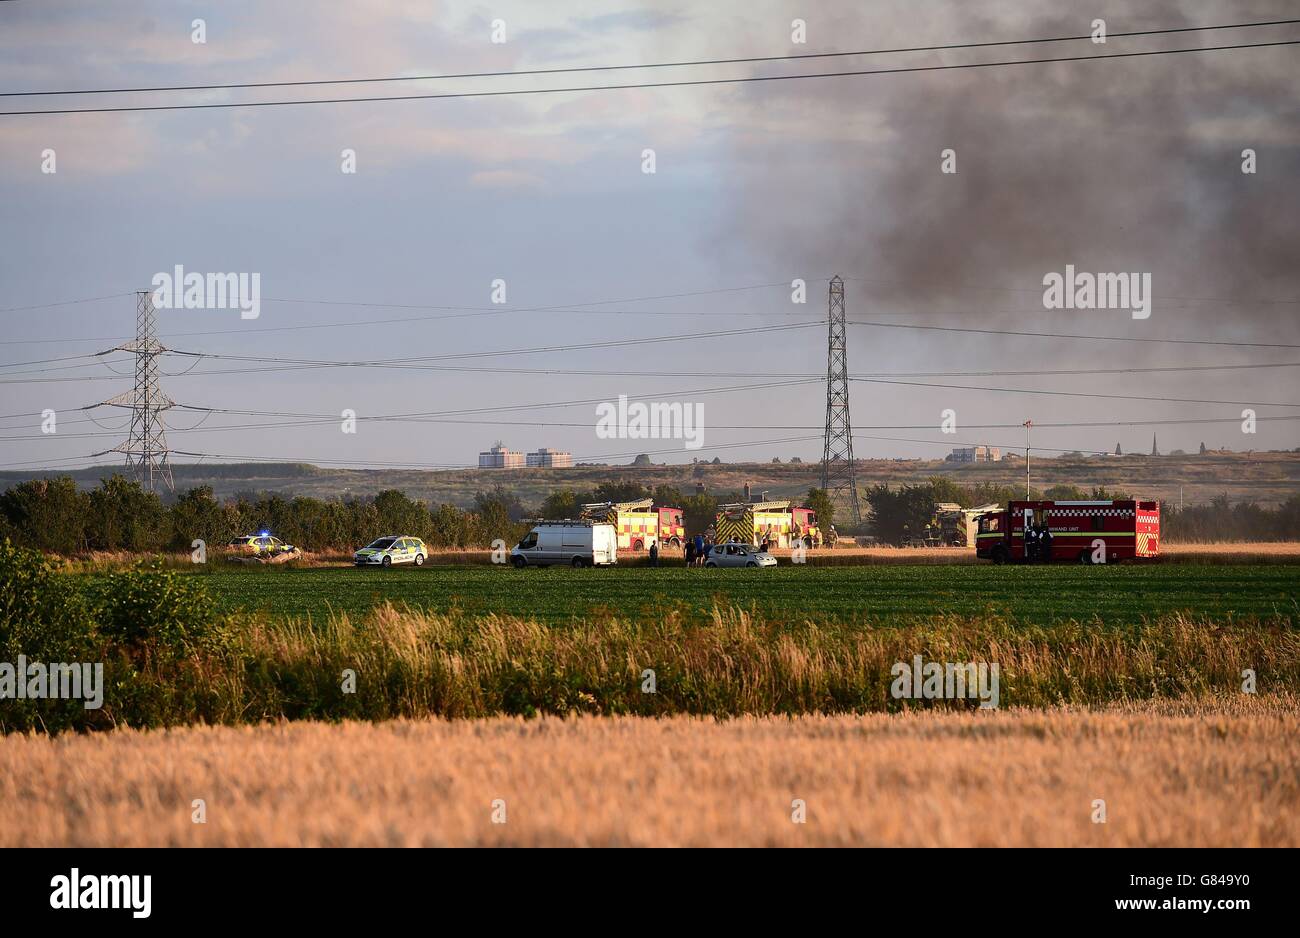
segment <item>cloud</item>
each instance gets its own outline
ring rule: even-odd
[[[617,12],[582,18],[573,21],[574,28],[584,33],[595,33],[600,34],[625,31],[640,32],[661,31],[688,21],[688,17],[678,13],[665,10],[646,10],[642,9]]]
[[[530,173],[511,170],[496,170],[473,173],[469,179],[470,185],[476,188],[485,189],[502,189],[537,188],[542,186],[542,180],[537,176]]]
[[[112,114],[93,114],[60,118],[25,119],[0,118],[0,134],[0,165],[11,180],[44,178],[41,172],[42,152],[47,148],[55,151],[58,171],[51,179],[58,181],[76,181],[86,178],[101,179],[140,171],[158,159],[159,135],[150,122]]]

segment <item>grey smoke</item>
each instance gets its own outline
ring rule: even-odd
[[[1151,271],[1157,312],[1143,334],[1178,336],[1197,332],[1295,342],[1300,306],[1243,301],[1300,297],[1298,253],[1300,155],[1299,46],[1119,60],[749,85],[737,96],[752,112],[787,122],[793,132],[738,140],[734,154],[744,184],[728,224],[745,248],[778,270],[837,272],[874,281],[850,283],[851,308],[865,319],[912,314],[924,321],[979,320],[979,324],[1034,328],[1089,325],[1094,331],[1136,330],[1121,314],[1085,322],[1046,315],[1041,308],[1041,277],[1070,263],[1090,271]],[[809,29],[824,40],[816,51],[915,43],[1086,34],[1093,16],[1105,17],[1110,31],[1280,18],[1296,14],[1294,3],[1198,4],[1087,5],[1044,1],[977,5],[963,2],[870,4],[857,13],[843,8],[830,22],[813,10]],[[981,61],[1300,38],[1299,26],[1182,35],[952,52],[820,61],[799,66],[807,70]],[[1241,173],[1241,151],[1249,146],[1258,152],[1258,174]],[[940,152],[956,150],[958,174],[939,173]],[[1188,303],[1174,297],[1228,297],[1239,303]]]

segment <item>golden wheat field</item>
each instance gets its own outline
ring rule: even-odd
[[[0,739],[0,846],[490,845],[819,846],[1300,846],[1300,698],[1240,696],[1191,702],[1161,702],[1104,709],[736,719],[597,717],[329,724],[300,722],[240,728],[202,727],[57,736],[11,734]],[[194,799],[206,802],[206,824],[193,823]],[[1105,800],[1106,823],[1094,823],[1095,800]],[[792,821],[796,798],[805,804],[806,823]]]

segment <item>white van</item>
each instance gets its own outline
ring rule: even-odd
[[[580,520],[540,521],[511,551],[512,564],[517,568],[563,564],[579,567],[594,565],[611,565],[617,563],[617,534],[612,524]]]

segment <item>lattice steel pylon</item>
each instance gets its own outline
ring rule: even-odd
[[[128,471],[149,491],[153,491],[159,479],[173,492],[174,484],[161,413],[175,405],[159,388],[157,357],[168,350],[157,341],[155,312],[150,291],[137,291],[137,337],[135,341],[109,350],[129,352],[135,355],[135,384],[133,390],[110,398],[104,404],[131,408],[132,414],[127,440],[110,451],[125,453]]]
[[[821,487],[832,500],[848,508],[852,524],[861,524],[861,513],[855,474],[849,402],[844,286],[843,279],[836,275],[830,280],[828,314],[828,358],[826,415]]]

